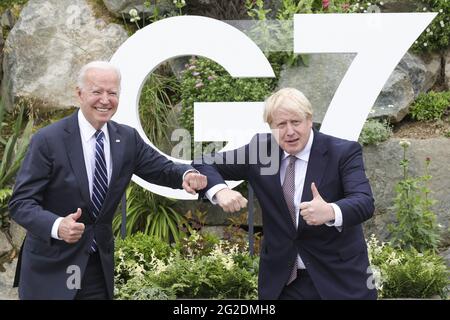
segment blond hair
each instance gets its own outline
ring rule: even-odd
[[[298,90],[294,88],[284,88],[279,90],[266,99],[264,111],[263,116],[264,121],[271,125],[273,119],[273,115],[276,110],[280,108],[284,109],[284,110],[293,112],[306,119],[312,119],[313,114],[311,105],[310,101],[306,98],[304,94]]]

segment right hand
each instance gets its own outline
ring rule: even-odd
[[[247,207],[247,199],[242,196],[239,192],[226,188],[217,192],[215,195],[216,200],[222,209],[226,212],[236,212],[243,208]]]
[[[76,221],[80,218],[82,211],[79,207],[77,211],[66,216],[61,222],[58,229],[58,237],[68,243],[76,243],[82,236],[85,229],[85,225],[83,223],[79,223]]]

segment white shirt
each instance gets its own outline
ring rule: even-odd
[[[82,145],[83,152],[86,171],[88,179],[89,188],[89,192],[92,198],[93,183],[93,179],[95,168],[95,151],[96,143],[95,132],[97,131],[87,120],[80,109],[78,112],[78,121]],[[104,146],[104,151],[108,177],[108,184],[110,183],[112,171],[112,164],[109,134],[106,123],[101,129],[104,134],[103,142]],[[58,228],[63,217],[58,217],[55,221],[52,227],[51,236],[56,239],[61,240],[58,236]]]
[[[303,150],[295,155],[298,159],[295,163],[295,188],[294,201],[296,216],[297,228],[298,226],[299,216],[301,199],[303,190],[310,153],[314,137],[314,133],[311,128],[309,139]],[[330,222],[324,223],[330,227],[336,227],[339,232],[342,231],[342,213],[339,207],[335,203],[330,203],[334,210],[335,216],[334,222]],[[209,189],[206,195],[213,204],[216,204],[214,196],[217,192],[228,187],[224,184],[218,184]],[[289,162],[288,158],[289,154],[284,152],[280,167],[280,184],[283,185],[286,169]],[[305,270],[305,266],[300,256],[298,256],[298,267]]]

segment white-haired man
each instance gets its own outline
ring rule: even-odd
[[[120,71],[108,62],[94,61],[81,68],[78,80],[77,93],[80,109],[72,115],[42,129],[33,136],[27,154],[17,175],[14,191],[9,204],[11,217],[27,230],[17,269],[15,283],[19,285],[19,298],[24,299],[113,299],[114,257],[114,239],[112,231],[112,219],[118,204],[133,174],[153,183],[176,188],[182,188],[191,193],[206,185],[206,177],[199,174],[190,166],[173,163],[146,144],[135,129],[110,120],[118,108],[120,89]]]

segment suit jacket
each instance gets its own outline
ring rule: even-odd
[[[174,164],[144,142],[134,128],[111,121],[106,124],[109,132],[112,164],[112,174],[107,194],[102,209],[95,221],[92,214],[93,205],[90,198],[88,182],[77,115],[76,113],[42,129],[33,135],[29,148],[17,176],[14,190],[9,206],[11,217],[28,231],[21,252],[21,261],[16,274],[16,284],[20,276],[19,293],[20,299],[73,299],[76,293],[75,289],[69,289],[66,283],[69,277],[75,274],[74,270],[78,269],[82,278],[89,256],[89,249],[95,235],[104,273],[109,297],[113,298],[114,254],[114,239],[112,231],[112,219],[121,198],[133,174],[137,175],[150,182],[175,188],[181,188],[183,174],[192,167],[184,165]],[[78,208],[82,208],[82,214],[78,222],[85,223],[85,230],[80,240],[73,244],[51,238],[51,229],[56,219],[75,212]]]
[[[340,139],[314,131],[314,138],[310,154],[301,201],[312,201],[311,183],[314,181],[324,201],[336,203],[342,211],[343,225],[341,233],[335,227],[323,226],[308,226],[300,215],[297,231],[293,225],[283,193],[280,178],[279,166],[283,152],[271,135],[264,134],[256,135],[248,145],[236,150],[203,159],[202,163],[194,162],[194,167],[202,173],[208,176],[208,185],[200,195],[213,186],[226,180],[249,180],[261,205],[264,235],[260,256],[259,283],[258,287],[260,299],[277,299],[287,282],[296,257],[300,255],[322,299],[376,299],[376,291],[368,289],[367,283],[370,276],[367,249],[361,223],[373,216],[374,202],[370,186],[365,174],[361,147],[358,143]],[[240,159],[240,164],[226,164],[226,159]]]

